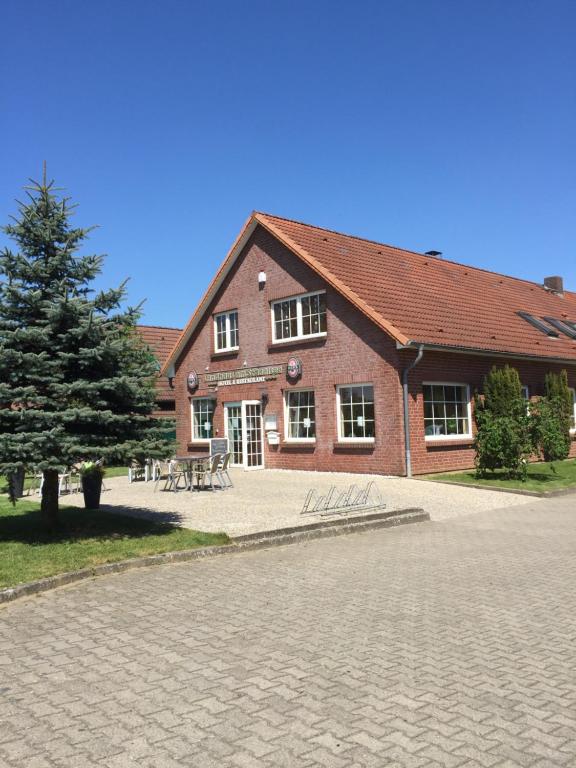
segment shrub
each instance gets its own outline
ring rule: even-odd
[[[531,421],[522,392],[521,382],[517,370],[509,366],[499,368],[494,366],[484,380],[484,398],[475,397],[475,417],[477,428],[475,443],[476,456],[475,461],[477,477],[485,477],[487,472],[502,468],[509,477],[526,479],[528,458],[534,449],[531,426]]]
[[[572,394],[568,386],[567,374],[564,369],[559,374],[551,372],[546,375],[545,384],[546,395],[539,401],[535,414],[537,443],[538,448],[544,460],[551,463],[554,470],[553,462],[566,459],[569,455],[571,440],[570,432],[573,409],[573,401]]]

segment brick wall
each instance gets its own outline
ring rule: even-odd
[[[472,399],[475,391],[482,392],[483,379],[493,365],[502,366],[507,362],[518,370],[522,384],[528,386],[530,398],[544,395],[544,379],[548,371],[559,372],[564,366],[560,365],[511,359],[507,361],[501,358],[425,351],[421,362],[411,373],[409,378],[412,463],[414,474],[470,468],[474,465],[474,452],[471,440],[438,442],[426,441],[423,428],[424,418],[422,387],[424,382],[440,381],[469,384]],[[400,352],[400,359],[402,368],[415,357],[415,352]],[[576,372],[573,367],[568,369],[569,385],[576,388]],[[571,455],[576,456],[576,443],[573,442]]]

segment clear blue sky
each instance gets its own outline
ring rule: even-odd
[[[131,303],[146,297],[145,323],[176,326],[184,324],[251,210],[258,209],[419,251],[436,248],[452,259],[536,280],[547,274],[563,274],[569,287],[576,291],[576,4],[573,0],[355,0],[225,0],[113,0],[4,0],[2,7],[0,158],[0,222],[5,224],[28,177],[39,177],[44,158],[50,174],[80,205],[75,220],[82,225],[101,225],[91,238],[89,251],[108,253],[102,284],[113,285],[128,276]]]

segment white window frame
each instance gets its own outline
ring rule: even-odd
[[[337,436],[338,443],[358,443],[375,444],[375,437],[344,437],[342,433],[341,402],[340,390],[345,388],[356,387],[372,387],[373,391],[374,419],[374,430],[376,433],[376,397],[375,388],[373,382],[352,382],[336,385]]]
[[[521,385],[522,396],[526,404],[526,412],[529,416],[531,406],[530,393],[530,389],[528,385]]]
[[[212,413],[213,415],[212,424],[212,433],[207,437],[196,437],[194,433],[194,403],[202,401],[209,401],[214,402],[213,398],[207,397],[199,397],[191,399],[190,407],[191,425],[191,442],[196,443],[202,443],[209,444],[210,439],[214,437],[214,412],[215,408],[213,405],[213,409]]]
[[[213,317],[214,347],[215,353],[235,351],[239,350],[239,345],[234,346],[230,345],[231,335],[231,331],[230,316],[235,313],[237,317],[237,322],[238,338],[239,336],[239,314],[237,309],[222,312],[216,313]],[[219,348],[218,345],[218,326],[217,321],[221,316],[226,318],[225,330],[226,342],[226,346]]]
[[[272,333],[272,340],[273,344],[287,344],[295,341],[326,337],[328,331],[324,331],[312,334],[303,334],[303,327],[302,299],[318,295],[326,294],[326,290],[320,290],[307,293],[294,295],[273,300],[270,306]],[[275,305],[292,300],[297,300],[296,309],[297,335],[282,339],[276,339],[276,328],[274,312]],[[327,306],[326,308],[326,325],[327,323]]]
[[[312,392],[314,395],[314,421],[315,429],[317,432],[316,404],[316,393],[314,389],[310,387],[302,387],[300,388],[292,388],[284,392],[284,437],[285,442],[314,444],[316,441],[316,437],[301,437],[295,438],[289,436],[289,406],[288,401],[290,393],[303,392]]]
[[[570,391],[572,395],[573,401],[573,417],[572,415],[574,425],[571,427],[570,432],[572,434],[576,434],[576,389],[570,386]]]
[[[468,429],[467,433],[451,435],[428,435],[424,434],[426,442],[433,442],[456,441],[468,440],[473,437],[472,430],[472,413],[470,391],[470,385],[463,382],[437,381],[424,381],[422,384],[422,406],[424,414],[424,397],[423,390],[424,386],[440,386],[465,387],[466,391]],[[425,427],[425,420],[423,414],[422,418]]]

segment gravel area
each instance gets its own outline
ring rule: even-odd
[[[302,515],[301,511],[308,489],[315,488],[319,494],[325,494],[333,484],[339,493],[352,483],[361,486],[372,480],[390,510],[417,507],[424,508],[435,521],[470,515],[475,513],[535,502],[530,497],[401,478],[392,478],[376,475],[270,470],[248,472],[231,470],[234,488],[226,490],[192,492],[181,490],[176,493],[161,490],[162,482],[155,493],[153,483],[138,482],[130,484],[125,476],[105,480],[107,489],[102,496],[102,506],[108,511],[165,520],[187,527],[208,532],[224,531],[232,536],[306,524],[322,519],[315,515]],[[82,504],[81,498],[73,494],[62,499],[62,503]]]

